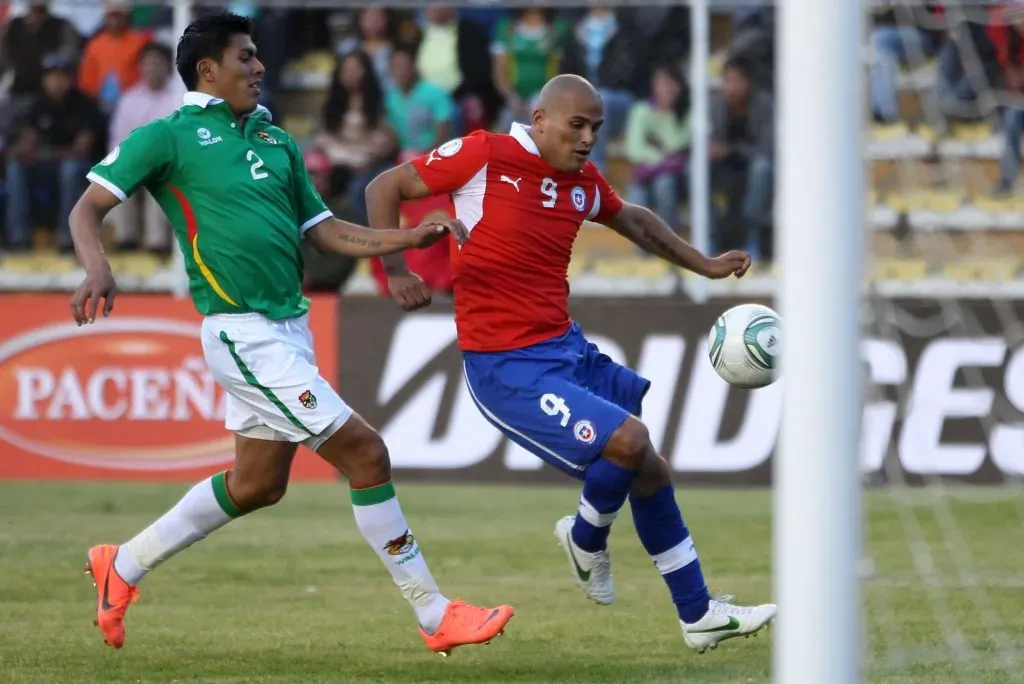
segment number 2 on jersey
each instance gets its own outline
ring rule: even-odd
[[[548,198],[541,203],[546,208],[553,208],[556,203],[558,194],[557,191],[557,184],[553,179],[546,177],[542,180],[541,187],[541,192]]]
[[[264,161],[251,149],[247,151],[246,160],[251,162],[255,159],[250,168],[251,174],[254,180],[260,180],[268,177],[270,175],[265,171],[260,170],[264,165]]]

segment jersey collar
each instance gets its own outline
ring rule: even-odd
[[[540,156],[539,149],[529,133],[531,127],[518,123],[513,123],[509,134],[528,152],[536,156]]]
[[[215,105],[223,102],[223,100],[212,96],[206,93],[195,91],[189,91],[184,95],[183,102],[183,106],[197,106],[204,109],[212,104]],[[272,120],[270,111],[265,107],[261,105],[257,105],[254,113],[259,113],[269,121]]]

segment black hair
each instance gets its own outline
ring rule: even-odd
[[[653,72],[662,72],[677,84],[680,88],[680,92],[673,107],[673,112],[676,116],[677,120],[681,122],[685,120],[688,114],[690,107],[689,87],[687,81],[679,64],[673,61],[660,63]]]
[[[349,108],[349,93],[340,83],[340,72],[342,64],[349,58],[354,58],[360,63],[364,72],[362,87],[362,102],[363,114],[368,128],[375,128],[380,121],[383,111],[383,98],[381,86],[377,78],[371,58],[365,51],[356,49],[341,57],[336,66],[329,95],[324,108],[324,125],[327,130],[333,132],[337,130]]]
[[[735,70],[750,80],[753,72],[752,66],[747,59],[736,57],[732,57],[728,59],[723,68],[723,72],[726,70]]]
[[[162,43],[156,42],[149,42],[140,49],[137,59],[140,63],[148,54],[152,53],[164,58],[170,65],[174,60],[174,54],[170,47]]]
[[[195,90],[198,81],[197,66],[202,59],[214,59],[219,63],[226,49],[235,35],[252,35],[252,26],[248,18],[228,12],[220,12],[199,17],[188,26],[179,40],[177,49],[176,68],[186,87],[190,90]]]
[[[418,46],[407,42],[402,42],[394,45],[391,52],[390,58],[392,58],[396,55],[401,54],[406,54],[415,65],[418,52]]]

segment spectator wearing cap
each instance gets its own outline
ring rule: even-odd
[[[80,52],[81,39],[71,23],[50,13],[45,3],[32,3],[26,15],[13,18],[1,29],[4,35],[0,41],[0,78],[12,73],[13,79],[9,90],[15,115],[21,114],[20,110],[29,105],[38,93],[42,76],[42,62],[45,55],[59,54],[68,60],[74,60]]]
[[[116,147],[135,129],[173,113],[180,105],[184,89],[179,80],[172,78],[173,55],[170,47],[157,43],[151,43],[142,49],[139,56],[139,64],[142,80],[126,91],[116,105],[110,124],[109,139],[112,148]],[[109,215],[114,228],[114,239],[119,250],[133,250],[141,245],[146,250],[162,253],[168,251],[170,244],[170,228],[162,210],[150,194],[144,189],[137,192],[115,208]]]
[[[123,92],[137,83],[139,79],[139,52],[149,43],[151,38],[148,32],[133,29],[130,25],[130,4],[118,2],[106,4],[103,28],[86,44],[79,72],[79,87],[81,91],[97,100],[104,112],[112,112],[117,101]]]
[[[102,134],[103,119],[94,102],[74,87],[74,67],[63,55],[57,54],[43,58],[42,93],[36,97],[25,114],[14,122],[12,150],[7,162],[6,243],[13,250],[29,249],[33,205],[57,205],[58,213],[56,219],[59,249],[64,252],[73,251],[68,221],[71,209],[85,188],[85,177],[94,155],[96,139]],[[55,189],[57,202],[39,201]],[[57,187],[51,188],[55,179]]]

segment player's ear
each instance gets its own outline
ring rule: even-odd
[[[533,111],[531,120],[532,126],[536,128],[539,133],[543,130],[544,120],[545,118],[543,110],[538,108]]]
[[[196,65],[197,78],[197,82],[213,82],[215,75],[215,71],[217,67],[215,60],[209,58],[205,58],[198,61]]]

